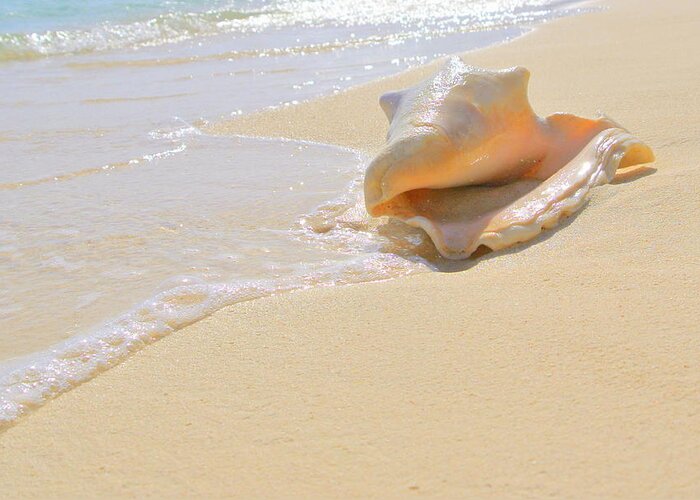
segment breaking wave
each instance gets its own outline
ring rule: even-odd
[[[0,33],[0,61],[26,60],[58,55],[83,54],[108,50],[141,48],[185,41],[197,37],[240,32],[259,32],[267,29],[291,26],[367,26],[398,25],[427,33],[438,31],[475,31],[535,22],[547,17],[559,7],[550,0],[459,0],[452,2],[441,0],[359,0],[351,2],[344,0],[281,0],[251,4],[245,8],[229,6],[202,12],[180,11],[164,12],[146,19],[123,23],[112,21],[105,21],[90,27],[48,30],[32,32],[12,32]]]

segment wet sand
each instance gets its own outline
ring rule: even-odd
[[[610,0],[605,11],[555,21],[516,42],[466,55],[467,62],[488,67],[525,66],[532,70],[531,101],[538,114],[566,111],[588,116],[602,109],[655,149],[657,163],[619,174],[614,184],[596,189],[587,207],[578,216],[529,244],[467,262],[459,272],[431,273],[386,282],[310,290],[234,305],[145,349],[121,365],[53,401],[0,435],[0,485],[7,496],[183,495],[390,497],[414,495],[464,497],[696,497],[700,495],[700,346],[698,321],[700,273],[700,225],[698,189],[700,182],[700,61],[695,54],[700,36],[700,7],[693,1]],[[427,67],[309,103],[243,118],[217,127],[217,132],[307,138],[374,151],[382,143],[387,125],[376,102],[379,93],[415,82],[433,69]]]

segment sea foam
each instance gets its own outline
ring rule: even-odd
[[[154,2],[150,7],[134,5],[128,17],[117,1],[104,3],[105,9],[78,10],[66,8],[63,15],[46,15],[47,11],[60,11],[61,0],[52,0],[51,4],[39,5],[29,12],[21,2],[11,1],[0,10],[0,20],[4,17],[6,21],[0,23],[0,61],[33,59],[50,56],[150,47],[186,41],[207,36],[236,33],[256,33],[293,27],[304,29],[321,27],[396,26],[415,31],[414,36],[426,37],[451,32],[483,31],[530,23],[550,17],[562,3],[549,0],[462,0],[447,2],[440,0],[367,0],[350,2],[343,0],[281,0],[242,2],[228,1],[224,2],[210,1],[203,6],[201,2],[179,2],[175,8],[172,2]],[[21,18],[24,22],[18,23],[15,18]]]
[[[23,264],[35,270],[21,275],[9,268],[4,273],[17,303],[26,305],[10,316],[18,336],[25,325],[33,341],[42,332],[44,342],[66,333],[61,328],[78,313],[88,315],[100,309],[100,300],[82,307],[86,295],[101,295],[116,319],[107,322],[96,320],[98,327],[85,326],[84,331],[39,352],[6,361],[0,365],[0,424],[7,426],[25,413],[116,364],[147,345],[222,308],[244,301],[305,288],[386,279],[427,269],[425,261],[411,250],[419,236],[415,230],[383,237],[364,211],[360,179],[366,158],[357,151],[307,142],[191,135],[185,152],[157,157],[115,172],[102,172],[53,183],[29,186],[4,193],[6,205],[22,206],[12,223],[24,245],[16,260],[30,249],[32,236],[40,254],[52,240],[51,255],[59,255],[68,281],[50,281],[58,275],[55,267],[42,275],[40,262]],[[124,299],[152,295],[124,313],[115,315]],[[133,280],[115,279],[127,269],[136,272]],[[45,202],[54,207],[50,217],[43,219],[44,207]],[[110,222],[109,214],[116,205],[119,218]],[[41,299],[46,308],[32,307],[32,302]],[[235,190],[246,183],[244,196]],[[85,213],[81,219],[69,215]],[[26,212],[36,215],[26,220]]]

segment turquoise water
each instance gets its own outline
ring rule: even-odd
[[[8,0],[0,3],[0,60],[29,59],[49,55],[77,53],[180,41],[197,35],[210,34],[225,30],[224,24],[230,23],[232,28],[238,22],[249,17],[272,11],[272,2],[241,0],[234,2],[230,0],[148,0],[143,1],[125,0],[93,0],[88,2],[79,0]]]
[[[6,34],[17,33],[37,33],[54,30],[66,30],[90,27],[104,22],[119,23],[126,23],[154,18],[160,15],[170,13],[188,12],[192,13],[212,11],[231,12],[249,10],[264,3],[241,0],[234,2],[230,0],[211,0],[204,2],[200,0],[79,0],[4,0],[0,5],[0,33]]]

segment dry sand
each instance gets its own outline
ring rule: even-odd
[[[575,219],[531,244],[482,258],[462,272],[427,274],[388,282],[300,292],[231,307],[144,350],[116,368],[50,403],[0,436],[0,496],[109,495],[369,496],[538,497],[700,497],[700,215],[700,55],[700,3],[693,0],[610,0],[608,10],[553,22],[516,42],[467,55],[469,62],[493,68],[520,64],[532,69],[531,96],[537,112],[569,111],[585,115],[604,110],[654,147],[658,157],[654,170],[641,168],[596,191],[586,209]],[[373,150],[382,142],[386,126],[375,100],[381,91],[411,83],[429,70],[423,69],[290,109],[243,118],[218,130],[321,140]]]

